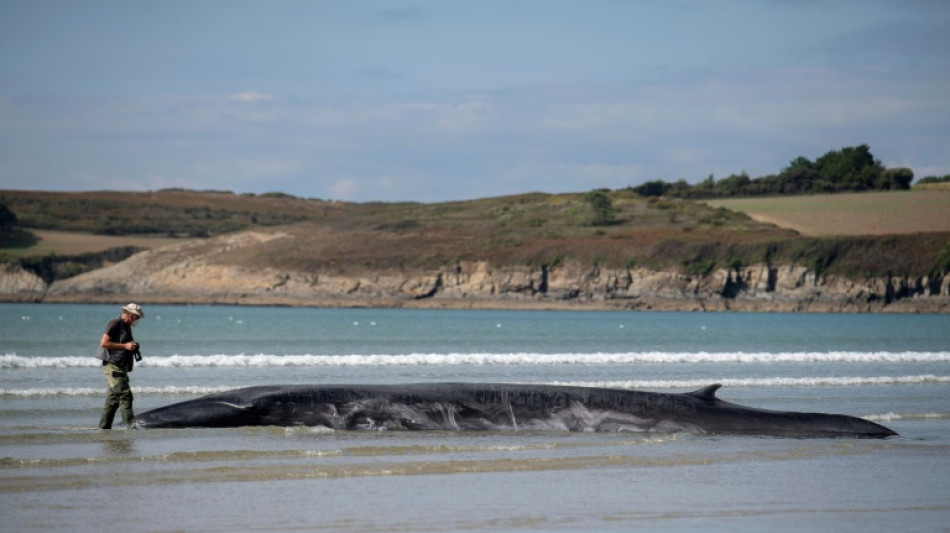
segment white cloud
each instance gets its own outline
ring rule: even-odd
[[[328,190],[330,191],[332,199],[341,200],[350,200],[357,199],[358,185],[356,179],[344,179],[333,182],[329,185]]]
[[[252,103],[274,100],[273,96],[267,94],[256,92],[242,92],[240,93],[230,95],[229,99],[233,101]]]
[[[128,188],[130,183],[222,189],[250,192],[282,190],[291,194],[353,200],[447,200],[542,190],[551,192],[580,191],[596,187],[618,188],[653,179],[702,179],[712,173],[719,177],[745,170],[753,177],[777,171],[795,156],[816,157],[829,150],[866,142],[881,160],[914,163],[930,173],[947,174],[945,149],[939,147],[949,133],[941,118],[950,115],[950,84],[945,73],[934,80],[891,79],[869,71],[841,72],[824,67],[707,73],[632,85],[536,85],[437,98],[323,100],[272,96],[257,92],[122,98],[4,99],[0,111],[0,176],[5,183],[30,184],[58,175],[63,179],[36,186],[58,188]]]

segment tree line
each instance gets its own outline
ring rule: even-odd
[[[693,185],[681,180],[671,183],[661,180],[651,181],[630,189],[642,196],[666,196],[689,199],[701,199],[746,196],[785,195],[880,190],[908,190],[914,176],[910,168],[895,168],[887,169],[872,155],[868,146],[863,144],[856,147],[849,147],[830,151],[813,161],[800,155],[777,174],[752,179],[744,172],[718,180],[711,175],[705,180]]]
[[[921,185],[927,184],[950,183],[950,174],[942,176],[928,176],[920,179],[917,183]]]

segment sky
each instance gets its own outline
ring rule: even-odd
[[[326,200],[443,202],[534,192],[583,192],[597,188],[619,189],[655,180],[695,182],[745,172],[753,178],[779,172],[799,155],[814,160],[829,151],[866,143],[885,167],[910,167],[918,177],[950,174],[950,2],[943,0],[436,0],[0,0],[0,188],[56,191],[194,189],[258,194],[276,192]]]

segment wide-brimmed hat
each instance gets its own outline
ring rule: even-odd
[[[140,305],[133,303],[131,303],[121,308],[124,312],[138,316],[140,318],[144,318],[144,312]]]

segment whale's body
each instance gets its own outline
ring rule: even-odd
[[[713,385],[688,393],[660,393],[615,389],[563,386],[468,383],[430,383],[426,384],[386,385],[257,386],[232,390],[151,410],[136,417],[138,426],[144,428],[175,428],[269,426],[321,426],[338,429],[617,431],[794,437],[842,437],[881,438],[897,434],[890,429],[866,420],[845,415],[767,410],[747,407],[719,400],[715,394],[721,385]]]

